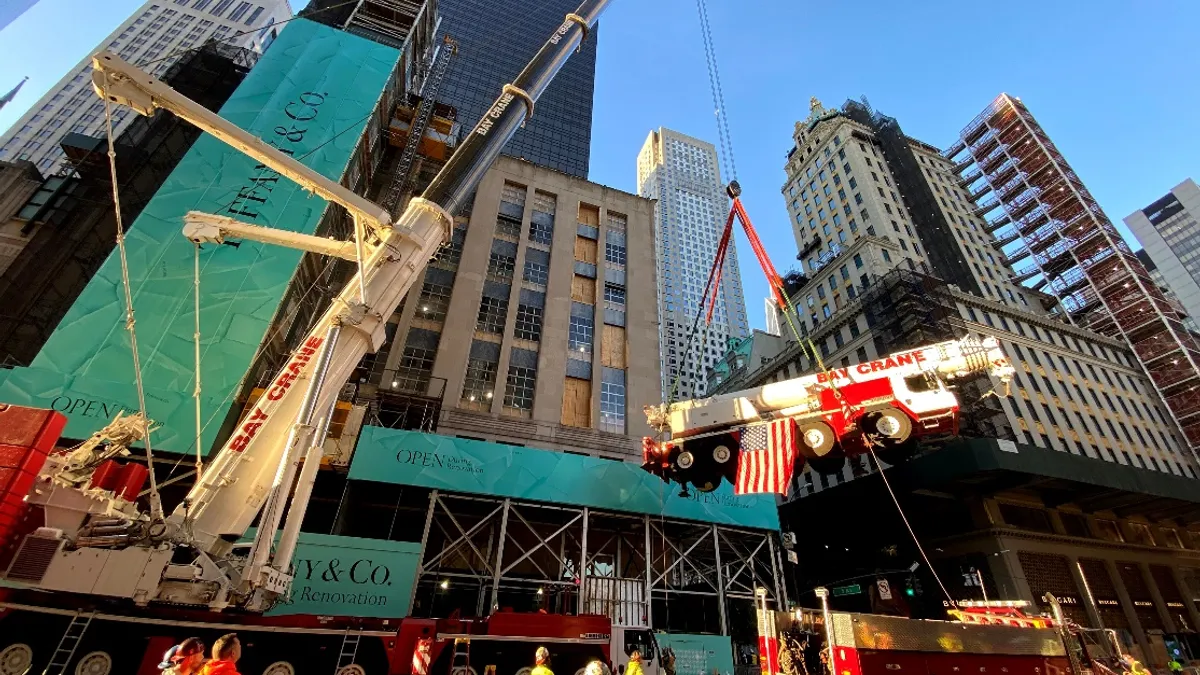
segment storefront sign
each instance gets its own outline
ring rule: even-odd
[[[159,428],[153,437],[155,451],[194,453],[193,258],[196,246],[182,235],[183,217],[189,210],[228,215],[250,223],[306,233],[314,232],[327,203],[264,165],[207,134],[197,140],[129,228],[126,243],[147,412]],[[220,115],[330,179],[340,180],[362,131],[399,57],[400,51],[312,21],[297,19],[290,21],[223,106]],[[121,411],[138,410],[119,256],[114,250],[87,285],[28,368],[0,370],[0,401],[59,410],[69,418],[64,437],[86,439]],[[202,414],[206,421],[203,445],[209,451],[230,403],[283,298],[302,255],[301,251],[243,240],[239,246],[205,246],[201,252]]]
[[[307,614],[325,616],[345,616],[379,618],[400,618],[407,614],[412,589],[420,554],[420,545],[416,543],[301,533],[293,562],[293,582],[290,597],[269,611],[269,615]],[[251,541],[254,535],[252,530],[246,537]]]
[[[659,633],[655,636],[661,650],[669,647],[675,654],[675,675],[732,675],[734,671],[733,654],[731,638],[727,636],[672,634]]]
[[[515,498],[754,528],[778,530],[779,522],[775,499],[772,495],[735,496],[728,482],[712,493],[690,492],[689,497],[679,497],[678,486],[665,483],[631,463],[475,440],[367,426],[363,428],[350,470],[349,478],[441,489],[456,492]]]
[[[1119,601],[1115,600],[1107,599],[1097,599],[1095,603],[1099,606],[1119,606]]]

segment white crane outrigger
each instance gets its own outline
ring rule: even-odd
[[[71,484],[57,477],[65,461],[51,458],[27,501],[45,508],[47,526],[26,537],[16,556],[42,554],[32,575],[26,565],[22,581],[34,587],[221,609],[233,605],[260,612],[290,590],[292,559],[337,394],[363,356],[383,345],[385,324],[440,246],[449,239],[453,218],[516,130],[533,112],[535,102],[596,22],[609,0],[585,0],[555,31],[514,82],[510,83],[421,197],[414,197],[394,223],[388,211],[307,167],[109,52],[93,56],[93,85],[100,96],[146,115],[166,109],[316,194],[347,209],[355,221],[356,241],[344,242],[247,224],[231,218],[195,212],[187,214],[185,235],[194,242],[222,242],[228,238],[248,239],[358,261],[359,271],[333,301],[256,404],[247,413],[180,506],[161,523],[138,511],[135,504],[86,489],[77,476]],[[263,509],[255,541],[246,557],[234,554],[235,545]],[[289,496],[292,500],[276,544]]]

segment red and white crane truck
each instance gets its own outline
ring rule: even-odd
[[[877,360],[822,371],[745,390],[710,397],[646,407],[649,425],[660,432],[660,438],[646,438],[643,468],[665,480],[691,484],[701,491],[715,490],[723,478],[733,481],[740,452],[740,434],[745,427],[786,418],[794,420],[797,426],[798,453],[795,468],[832,459],[840,466],[844,457],[858,455],[874,448],[884,455],[926,437],[958,434],[959,398],[951,388],[956,382],[986,374],[1005,384],[1015,372],[995,337],[963,338],[889,355]]]

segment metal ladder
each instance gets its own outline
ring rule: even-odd
[[[343,669],[354,664],[361,639],[361,629],[356,631],[347,628],[345,633],[338,660],[335,675],[342,672]]]
[[[470,666],[470,638],[455,638],[454,649],[450,671],[450,675],[469,675],[474,672]],[[459,661],[460,655],[462,658],[461,664]]]
[[[44,675],[64,675],[82,639],[94,616],[94,613],[76,613],[72,618],[43,674]]]
[[[457,50],[457,43],[447,35],[437,51],[434,63],[420,91],[421,100],[413,116],[404,148],[386,195],[381,205],[390,213],[395,213],[402,195],[410,182],[413,164],[421,141],[431,119],[436,102],[436,97],[447,70],[450,59]]]

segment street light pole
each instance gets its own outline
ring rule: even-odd
[[[834,675],[836,671],[834,663],[833,630],[830,611],[828,602],[829,592],[827,588],[823,587],[817,587],[814,591],[816,595],[821,601],[826,634],[826,646],[828,654],[828,675]]]

